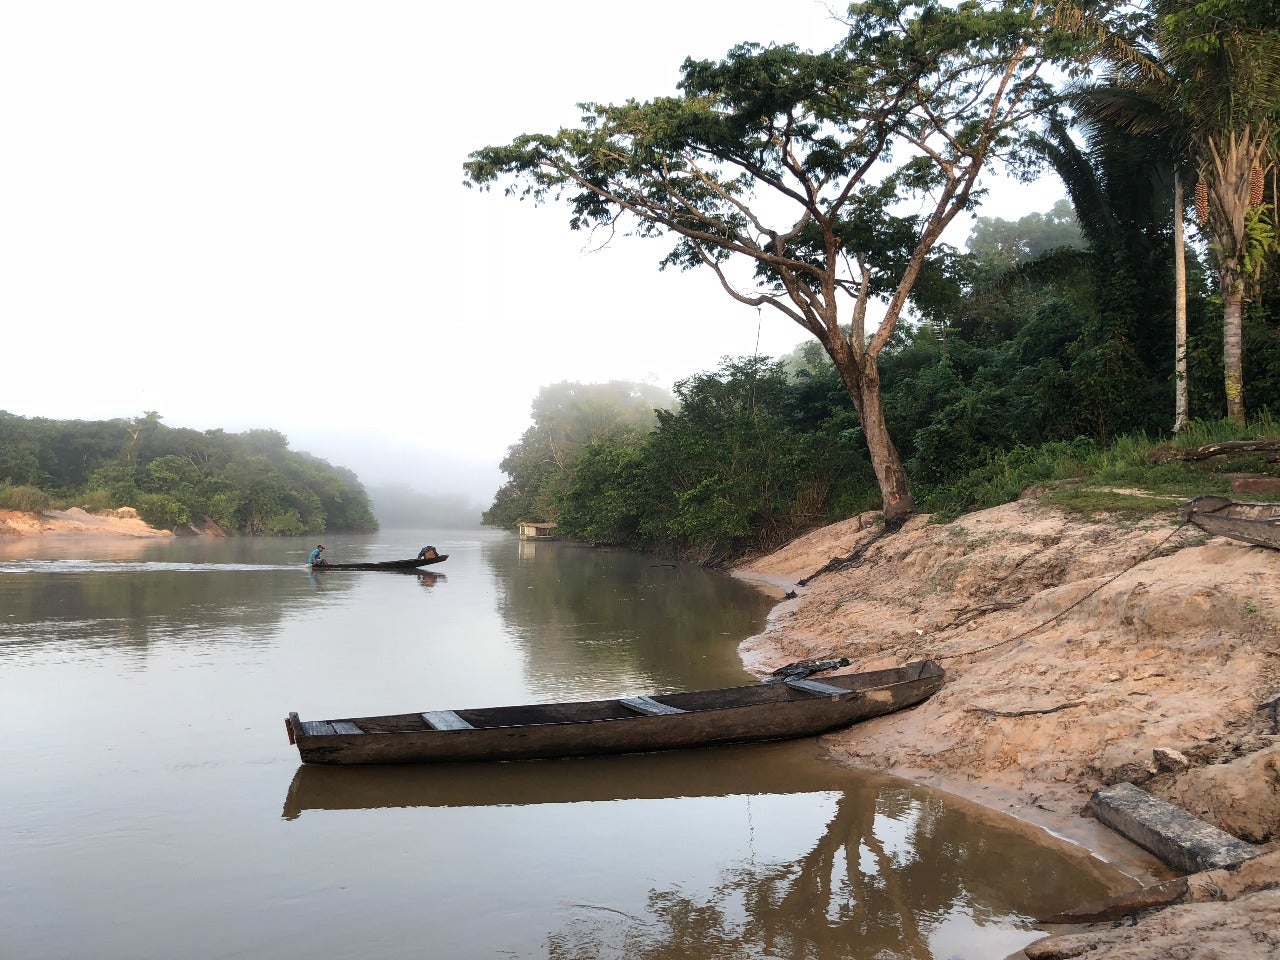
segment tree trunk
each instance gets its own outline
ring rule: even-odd
[[[1184,202],[1181,178],[1176,170],[1174,176],[1174,222],[1175,312],[1175,420],[1173,431],[1175,435],[1186,427],[1189,415],[1187,353],[1186,272],[1184,230]]]
[[[1243,284],[1238,275],[1228,276],[1227,271],[1223,271],[1222,285],[1223,295],[1223,344],[1224,374],[1228,420],[1242,426],[1245,422],[1245,410],[1243,394],[1242,346]]]
[[[861,364],[842,362],[833,355],[839,373],[859,415],[871,462],[882,497],[885,525],[890,528],[897,528],[914,513],[914,505],[909,480],[886,424],[883,411],[880,380],[874,358],[863,356]]]
[[[1244,273],[1247,247],[1247,219],[1252,191],[1253,178],[1252,171],[1266,151],[1271,135],[1270,130],[1256,131],[1246,125],[1242,130],[1228,132],[1219,138],[1211,137],[1206,140],[1202,163],[1201,181],[1207,181],[1209,204],[1209,239],[1217,262],[1223,308],[1224,383],[1227,403],[1227,419],[1242,426],[1245,422],[1242,363],[1242,324],[1246,278]]]

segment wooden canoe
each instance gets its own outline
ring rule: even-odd
[[[423,763],[518,760],[657,751],[811,736],[910,707],[928,698],[941,687],[946,672],[936,661],[925,660],[890,669],[711,690],[593,701],[450,710],[305,722],[294,712],[285,720],[290,742],[297,746],[303,763],[343,764]]]
[[[1280,550],[1280,502],[1248,502],[1234,501],[1224,497],[1208,495],[1195,498],[1183,506],[1180,511],[1182,517],[1210,534],[1228,537],[1253,544]]]
[[[351,563],[338,563],[328,562],[312,567],[318,570],[353,570],[396,571],[415,570],[426,565],[438,563],[448,559],[448,554],[442,554],[431,558],[398,560],[375,562]]]

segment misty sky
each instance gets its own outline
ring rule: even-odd
[[[716,58],[744,39],[825,47],[843,33],[823,4],[799,0],[656,0],[640,5],[563,0],[457,6],[412,2],[71,0],[0,4],[0,408],[24,416],[101,420],[158,411],[172,427],[282,430],[294,446],[353,469],[369,484],[398,480],[432,492],[465,492],[486,504],[502,478],[496,464],[529,424],[529,405],[540,386],[565,380],[672,382],[716,366],[723,355],[785,354],[806,336],[794,323],[731,302],[708,273],[658,272],[663,242],[619,241],[600,251],[568,227],[565,207],[537,207],[463,188],[462,163],[472,149],[577,122],[577,101],[613,102],[673,94],[684,56]],[[984,206],[984,215],[1015,217],[1051,206],[1062,190],[1050,177],[1015,202]]]

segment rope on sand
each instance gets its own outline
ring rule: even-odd
[[[1184,521],[1168,535],[1146,553],[1127,567],[1096,586],[1051,617],[1008,638],[965,652],[934,657],[940,661],[975,655],[1021,639],[1059,619],[1102,589],[1150,558],[1176,536],[1192,525]]]

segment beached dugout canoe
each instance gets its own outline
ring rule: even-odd
[[[1280,502],[1241,502],[1218,496],[1208,495],[1195,498],[1181,508],[1180,513],[1183,518],[1210,534],[1228,537],[1253,544],[1280,550]]]
[[[590,701],[465,709],[308,721],[291,712],[285,721],[290,742],[297,746],[303,763],[358,764],[500,761],[657,751],[811,736],[916,705],[940,689],[946,672],[936,661],[925,660],[890,669],[711,690]]]

